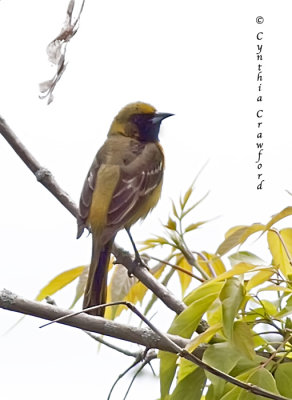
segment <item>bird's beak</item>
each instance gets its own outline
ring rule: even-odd
[[[169,117],[175,115],[171,113],[162,113],[156,112],[153,118],[152,119],[152,123],[154,124],[161,123],[162,120]]]

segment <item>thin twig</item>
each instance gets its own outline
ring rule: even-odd
[[[142,360],[139,358],[137,358],[128,368],[117,377],[112,386],[108,395],[107,400],[110,400],[110,398],[115,387],[120,380],[133,368]]]
[[[144,315],[146,316],[152,307],[155,302],[156,302],[157,298],[157,297],[153,292],[151,298],[149,301],[144,310]],[[169,281],[173,275],[175,271],[174,269],[170,269],[169,271],[164,278],[161,283],[166,287]]]
[[[209,270],[212,277],[216,277],[216,274],[213,267],[212,266],[212,265],[208,259],[202,252],[192,251],[194,253],[198,255],[206,264]]]
[[[140,351],[132,352],[115,345],[103,339],[103,338],[85,330],[83,332],[93,339],[94,340],[114,350],[123,354],[124,355],[136,358],[141,357],[141,360],[144,354],[144,351]],[[54,305],[52,306],[57,306],[55,300],[48,296],[47,295],[46,300],[47,304]],[[79,313],[75,313],[76,316]]]
[[[174,342],[151,323],[132,303],[125,301],[115,302],[126,306],[134,313],[157,334],[157,335],[166,340],[176,353],[180,356],[187,359],[207,371],[223,379],[228,382],[240,387],[254,394],[263,396],[264,397],[276,400],[290,400],[285,397],[279,396],[275,394],[265,390],[255,385],[248,383],[243,382],[207,364],[193,354],[188,352],[185,348],[182,348]],[[109,306],[114,305],[118,305],[116,304],[109,304]],[[88,309],[92,309],[95,307],[91,307]]]
[[[157,335],[164,339],[172,347],[174,352],[175,352],[180,356],[187,359],[205,370],[217,376],[234,385],[242,388],[254,394],[262,396],[270,399],[279,400],[289,400],[288,398],[272,393],[255,385],[248,383],[243,382],[207,364],[193,354],[188,352],[185,348],[182,348],[171,340],[169,337],[164,334],[149,321],[133,304],[123,300],[120,304],[125,305],[153,330]]]
[[[114,350],[119,352],[124,355],[136,358],[140,356],[142,356],[140,355],[145,352],[142,351],[140,351],[132,352],[127,350],[108,342],[100,337],[90,332],[84,331],[87,335],[96,341]]]
[[[144,361],[143,361],[141,365],[134,375],[130,383],[123,399],[124,400],[126,400],[126,396],[127,397],[132,386],[136,378],[139,374],[144,368],[145,366],[149,364],[152,370],[152,368],[151,363],[152,359],[157,358],[151,355],[153,354],[148,355],[147,353],[147,356]]]
[[[182,272],[183,273],[192,277],[203,283],[205,280],[198,276],[183,268],[175,264],[171,263],[168,261],[163,260],[153,256],[148,256],[152,259],[172,267],[174,269]]]
[[[182,252],[186,259],[189,264],[195,268],[200,272],[204,280],[205,281],[210,279],[206,272],[200,266],[190,250],[188,248],[183,237],[182,238],[183,243],[181,247],[180,246],[180,251]]]
[[[291,338],[292,336],[292,334],[291,334],[287,336],[283,342],[281,342],[277,349],[273,352],[269,358],[260,366],[263,368],[265,368],[270,362],[271,361],[276,357],[278,353],[285,345]]]
[[[54,306],[24,299],[6,290],[0,291],[0,307],[9,310],[23,313],[50,320],[66,316],[66,319],[62,318],[62,324],[73,326],[85,330],[95,332],[128,341],[143,345],[147,348],[154,348],[173,353],[185,358],[207,371],[233,384],[251,392],[257,395],[276,400],[290,400],[284,397],[276,395],[251,384],[242,382],[235,378],[205,363],[194,354],[190,353],[184,349],[190,341],[181,337],[163,333],[150,322],[131,303],[125,302],[118,302],[129,307],[141,320],[147,324],[150,329],[146,328],[136,328],[125,325],[99,317],[90,316],[83,313],[80,315],[74,315],[70,310],[62,310]]]
[[[92,306],[85,309],[79,311],[73,312],[69,315],[64,315],[53,320],[47,323],[40,326],[39,328],[44,328],[52,324],[61,322],[69,318],[79,315],[83,313],[87,313],[89,311],[100,309],[108,307],[120,305],[124,304],[123,302],[119,301],[114,301],[116,302],[111,302],[103,304]]]

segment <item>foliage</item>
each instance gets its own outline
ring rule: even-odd
[[[191,340],[186,349],[193,352],[201,346],[204,362],[238,379],[287,397],[292,397],[292,365],[291,361],[292,333],[292,323],[289,317],[292,309],[292,228],[277,230],[274,224],[292,214],[292,207],[288,207],[275,215],[268,223],[236,226],[228,230],[223,241],[215,251],[192,252],[187,243],[188,234],[199,229],[206,221],[193,222],[185,226],[185,221],[206,196],[191,205],[190,201],[194,188],[193,183],[177,204],[172,203],[172,211],[165,226],[165,234],[145,240],[143,250],[148,251],[161,246],[169,250],[169,256],[150,270],[156,278],[167,284],[177,274],[187,308],[172,321],[168,332]],[[204,371],[192,363],[175,355],[161,351],[158,356],[160,360],[161,399],[177,400],[182,399],[230,400],[235,399],[247,400],[260,398],[208,372]],[[115,265],[109,282],[108,301],[123,299],[144,305],[146,299],[147,289],[142,283],[128,277],[127,272],[121,265]],[[39,294],[38,301],[59,290],[76,278],[80,279],[74,304],[80,297],[84,288],[85,267],[77,267],[54,278]],[[256,234],[270,252],[271,262],[267,265],[259,256],[241,248],[251,236]],[[122,306],[108,309],[106,318],[115,319],[123,310]],[[209,325],[205,331],[198,334],[196,330],[203,317]],[[153,296],[145,306],[144,313],[149,311],[157,299]],[[239,246],[235,252],[230,254],[231,250]]]

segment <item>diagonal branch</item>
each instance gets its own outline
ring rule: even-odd
[[[35,176],[38,181],[52,193],[71,214],[77,218],[78,214],[78,208],[70,198],[70,196],[64,191],[63,191],[54,178],[50,171],[43,167],[34,157],[28,150],[11,129],[7,124],[5,120],[0,116],[0,132],[2,135],[17,154],[31,171]]]
[[[171,338],[163,333],[146,318],[134,305],[128,302],[121,302],[128,306],[131,310],[159,336],[165,340],[172,348],[172,352],[173,352],[197,365],[199,367],[223,379],[228,382],[245,390],[254,394],[267,398],[277,400],[289,400],[288,398],[278,395],[266,390],[259,387],[253,384],[243,382],[238,379],[219,370],[218,369],[207,364],[194,354],[187,351],[185,347],[181,348],[177,343],[173,342]]]
[[[137,328],[122,324],[99,317],[95,317],[84,313],[76,315],[70,316],[73,311],[63,310],[54,306],[24,299],[6,290],[0,292],[0,307],[9,310],[49,320],[51,321],[67,315],[71,317],[63,319],[60,323],[81,329],[106,335],[142,345],[148,348],[154,348],[174,353],[188,360],[207,371],[233,384],[254,394],[267,398],[277,400],[290,400],[285,397],[270,392],[252,384],[243,382],[207,364],[201,360],[202,356],[202,349],[197,348],[194,353],[189,353],[185,348],[189,340],[178,336],[162,333],[135,308],[131,303],[123,302],[149,326],[149,328]]]
[[[56,199],[60,201],[63,206],[76,218],[78,217],[78,208],[70,197],[58,184],[50,171],[45,168],[38,162],[10,128],[2,117],[0,115],[0,132],[14,150],[36,177],[38,181],[50,191]],[[132,273],[148,288],[158,296],[165,305],[179,315],[186,307],[184,303],[176,298],[166,287],[153,277],[151,273],[146,268],[142,268],[136,265],[129,253],[115,245],[113,248],[113,253],[117,259],[117,262],[123,264]],[[205,329],[199,326],[199,331]]]
[[[114,245],[112,251],[116,259],[117,263],[124,265],[130,271],[148,288],[167,305],[167,307],[174,311],[178,314],[182,312],[187,307],[184,303],[179,301],[167,287],[162,284],[145,268],[136,265],[136,262],[131,257],[129,253],[118,246]]]

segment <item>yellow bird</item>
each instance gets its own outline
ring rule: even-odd
[[[80,201],[77,239],[81,236],[85,227],[89,227],[92,234],[92,255],[88,278],[84,296],[83,308],[89,307],[106,303],[108,266],[113,242],[118,231],[124,228],[129,232],[130,227],[138,220],[146,217],[150,210],[154,208],[160,198],[164,171],[164,157],[162,148],[159,143],[158,136],[162,120],[174,114],[167,113],[158,113],[155,108],[148,104],[140,102],[136,102],[125,106],[114,119],[110,128],[107,139],[96,155],[88,173],[82,191]],[[93,315],[104,316],[104,307],[88,312]]]

